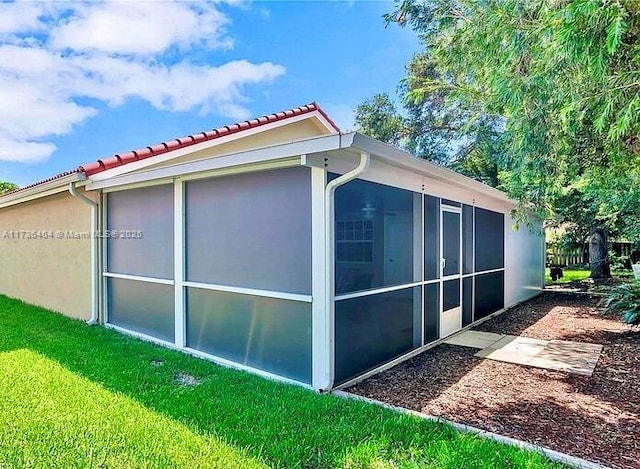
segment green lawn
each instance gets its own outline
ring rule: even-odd
[[[455,431],[450,427],[403,415],[369,404],[341,399],[270,381],[140,341],[100,327],[94,327],[0,295],[0,468],[41,467],[55,468],[94,467],[117,468],[145,467],[226,468],[281,467],[405,468],[414,467],[445,468],[555,467],[540,456]],[[190,387],[178,383],[175,378],[180,372],[195,376],[202,384]]]
[[[590,270],[582,270],[576,269],[577,270],[563,269],[563,278],[558,279],[556,282],[553,282],[550,276],[550,269],[546,267],[545,274],[546,284],[559,284],[568,283],[574,281],[584,280],[590,277]],[[623,270],[619,271],[611,271],[613,278],[618,278],[632,280],[633,278],[633,272],[630,270]]]
[[[563,277],[559,279],[555,282],[553,282],[550,276],[550,270],[548,267],[545,271],[545,278],[547,284],[555,284],[568,283],[574,281],[583,280],[589,278],[590,274],[590,270],[567,270],[563,269]]]

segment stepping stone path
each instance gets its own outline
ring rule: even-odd
[[[599,344],[595,344],[557,340],[545,340],[509,335],[498,334],[471,330],[456,334],[443,342],[450,344],[480,349],[474,356],[499,361],[588,376],[592,375],[600,356],[603,346]]]

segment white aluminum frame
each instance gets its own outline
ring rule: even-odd
[[[326,229],[325,222],[326,203],[325,198],[325,190],[327,179],[327,173],[324,167],[311,166],[311,215],[312,229],[311,233],[312,265],[312,387],[317,390],[323,390],[331,387],[332,360],[330,331],[331,329],[328,318],[329,310],[325,292],[327,275],[325,233]]]
[[[153,277],[141,276],[108,272],[103,272],[102,276],[104,277],[136,281],[144,282],[149,283],[160,284],[173,286],[175,283],[175,281],[171,279],[166,279]]]
[[[309,303],[311,303],[313,298],[312,295],[307,295],[257,289],[231,286],[198,282],[186,281],[181,282],[184,287],[194,288],[233,293],[270,298]]]
[[[175,345],[181,348],[185,346],[186,342],[186,313],[184,287],[185,257],[185,217],[184,194],[184,187],[182,179],[176,178],[174,181],[174,282],[174,310],[175,328],[174,335]]]
[[[439,331],[439,339],[443,339],[461,330],[463,322],[463,288],[462,275],[463,269],[462,246],[463,242],[462,233],[462,205],[458,206],[454,206],[443,203],[441,198],[440,205],[440,211],[439,215],[440,219],[439,241],[440,261],[440,292]],[[458,215],[459,238],[458,267],[458,273],[456,274],[445,276],[444,271],[446,261],[444,257],[444,223],[443,225],[444,212],[454,213]],[[459,305],[446,311],[444,309],[444,282],[458,279],[459,287]],[[443,336],[443,318],[446,313],[452,314],[452,310],[457,310],[460,318],[460,328],[453,332]]]

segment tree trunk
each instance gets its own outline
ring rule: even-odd
[[[607,252],[607,246],[606,231],[600,228],[592,229],[589,239],[589,251],[590,267],[591,273],[590,278],[597,279],[611,278],[610,267]]]

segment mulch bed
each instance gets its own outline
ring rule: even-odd
[[[444,344],[423,353],[395,367],[351,387],[347,391],[431,415],[442,417],[618,468],[640,468],[640,331],[633,332],[617,320],[600,317],[596,298],[586,295],[545,293],[476,327],[477,330],[542,339],[555,339],[604,344],[603,352],[593,375],[588,377],[477,358],[473,356],[477,349]]]

